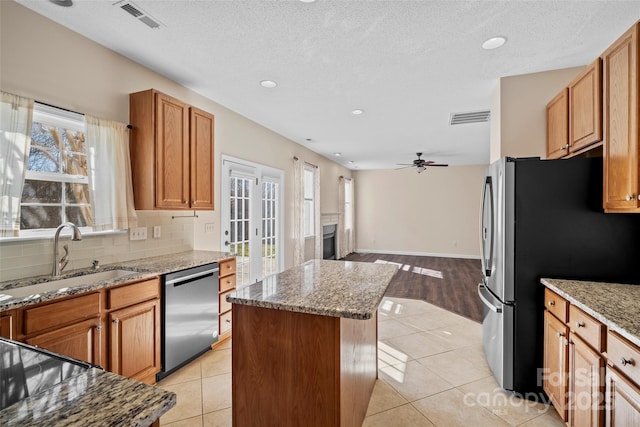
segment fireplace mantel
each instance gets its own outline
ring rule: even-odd
[[[322,226],[329,225],[337,225],[339,221],[339,218],[340,214],[338,213],[321,213],[321,224]]]

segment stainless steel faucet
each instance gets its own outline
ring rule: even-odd
[[[76,241],[82,240],[82,235],[78,227],[74,224],[70,222],[66,222],[58,226],[55,233],[54,240],[53,265],[53,269],[52,276],[59,276],[68,263],[68,256],[69,254],[67,245],[64,245],[65,255],[58,261],[58,242],[60,233],[64,227],[71,227],[73,232],[71,240]]]

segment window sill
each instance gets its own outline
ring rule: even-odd
[[[49,240],[54,238],[55,230],[47,230],[40,232],[29,232],[29,234],[13,237],[0,237],[0,243],[33,241],[38,240]],[[81,229],[82,236],[85,237],[120,234],[126,234],[128,230],[111,230],[94,232],[94,231],[85,231]],[[71,231],[64,229],[59,236],[63,237],[71,237]]]

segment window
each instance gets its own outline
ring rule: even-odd
[[[92,223],[92,215],[90,202],[85,139],[85,121],[83,115],[70,112],[46,105],[34,103],[30,150],[21,201],[20,226],[21,230],[55,229],[61,223],[69,221],[81,227],[90,227]]]
[[[352,208],[353,210],[352,203],[353,201],[352,182],[350,179],[345,179],[345,229],[350,231],[353,227],[353,213]]]
[[[305,165],[304,168],[304,237],[312,237],[315,233],[315,217],[314,212],[315,212],[314,189],[314,173],[313,166]]]

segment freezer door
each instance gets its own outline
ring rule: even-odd
[[[513,376],[514,342],[513,328],[514,322],[514,307],[508,304],[504,304],[491,293],[484,284],[478,284],[478,294],[483,304],[483,321],[482,325],[483,347],[487,361],[500,387],[506,390],[513,390]]]

